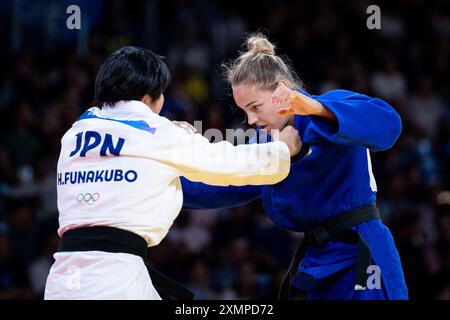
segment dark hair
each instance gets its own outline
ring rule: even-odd
[[[116,51],[108,57],[102,65],[96,78],[94,105],[99,106],[104,104],[111,105],[116,102],[122,100],[140,100],[147,94],[155,101],[159,98],[170,82],[170,73],[162,58],[149,50],[137,47],[127,46]]]

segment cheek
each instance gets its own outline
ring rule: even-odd
[[[278,109],[276,108],[274,108],[271,103],[269,103],[264,106],[263,111],[261,114],[261,120],[265,122],[264,123],[270,124],[273,126],[274,126],[279,123],[280,119],[281,118],[277,116],[273,113]]]
[[[282,117],[273,114],[270,118],[269,118],[267,123],[271,125],[271,127],[275,129],[282,130],[286,125],[289,121],[289,116],[280,116]]]

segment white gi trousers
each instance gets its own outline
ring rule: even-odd
[[[162,300],[153,285],[145,265],[141,257],[132,254],[124,253],[112,253],[100,251],[78,251],[76,252],[58,252],[54,254],[55,262],[51,268],[46,284],[44,298],[46,300],[142,300]]]

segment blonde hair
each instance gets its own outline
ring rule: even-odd
[[[240,84],[245,82],[258,85],[261,89],[274,90],[279,80],[287,80],[292,87],[303,87],[302,82],[287,62],[282,58],[275,54],[275,45],[270,42],[262,33],[250,35],[246,41],[247,52],[241,52],[238,58],[231,62],[223,65],[227,82],[232,85]]]

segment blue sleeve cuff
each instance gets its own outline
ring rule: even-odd
[[[291,158],[291,164],[297,163],[305,158],[311,153],[311,149],[309,145],[305,143],[303,143],[302,148],[298,154]]]
[[[371,98],[365,95],[345,90],[333,90],[320,96],[310,96],[328,109],[336,117],[336,121],[331,121],[322,117],[314,116],[310,116],[310,121],[305,129],[303,139],[308,143],[314,143],[326,140],[334,143],[363,146],[372,150],[384,150],[389,148],[395,143],[401,132],[401,120],[397,112],[387,103],[377,98]]]
[[[353,141],[348,141],[347,137],[351,136],[351,133],[345,132],[346,125],[345,124],[345,118],[339,110],[334,105],[341,103],[336,101],[331,101],[324,99],[317,99],[316,97],[312,97],[325,106],[327,109],[335,115],[336,119],[337,120],[333,121],[322,117],[316,116],[310,116],[311,122],[307,129],[313,131],[318,135],[332,142],[339,143],[348,143]]]
[[[339,119],[340,118],[336,117],[336,123],[322,117],[314,116],[310,116],[311,121],[309,125],[306,130],[309,131],[311,130],[321,137],[331,141],[335,141],[339,136],[339,131],[340,127],[339,123]]]

